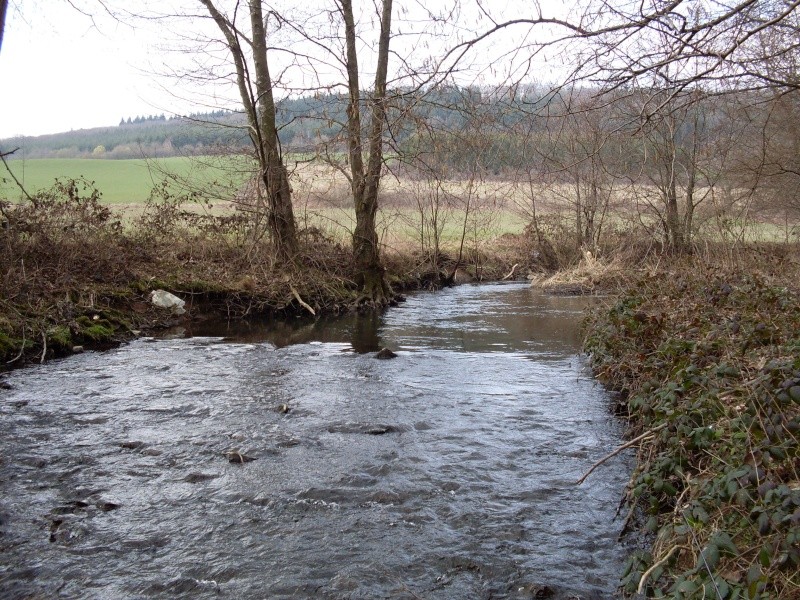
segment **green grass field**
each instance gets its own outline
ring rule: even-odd
[[[140,213],[153,187],[166,178],[177,180],[173,190],[196,190],[201,197],[214,201],[214,214],[223,214],[231,209],[230,201],[252,175],[253,165],[247,156],[224,156],[220,157],[175,157],[151,160],[67,159],[8,160],[8,165],[30,194],[51,187],[57,177],[82,178],[94,182],[105,203],[118,206],[128,219]],[[298,166],[292,177],[295,193],[295,213],[301,226],[316,226],[345,241],[351,236],[355,218],[349,199],[349,185],[342,175],[329,167],[314,162]],[[513,181],[479,183],[478,191],[484,200],[501,199],[495,207],[475,215],[466,239],[477,240],[491,239],[501,233],[521,233],[528,221],[517,208],[527,201],[519,195],[526,189]],[[381,207],[378,228],[382,240],[388,244],[419,243],[419,215],[415,208],[415,194],[424,194],[427,188],[414,181],[387,178],[385,193],[395,197],[395,203]],[[739,226],[739,236],[749,241],[795,241],[798,235],[796,226],[788,227],[765,222],[754,222]],[[464,213],[454,209],[448,212],[441,236],[442,244],[450,246],[460,243]],[[7,172],[0,171],[0,199],[16,201],[24,197]],[[569,210],[569,200],[551,198],[554,190],[544,187],[537,192],[539,199],[549,199],[543,212],[559,212],[560,203]],[[720,241],[727,238],[710,223],[703,230],[704,239]],[[452,182],[451,186],[456,193],[464,187],[464,182]],[[334,199],[342,208],[330,206]],[[610,214],[608,219],[611,224],[617,217]],[[208,210],[205,206],[197,205],[199,210]]]
[[[49,188],[57,177],[74,178],[82,177],[93,182],[102,195],[104,201],[110,204],[145,202],[152,188],[166,177],[173,176],[189,182],[198,189],[205,189],[214,184],[235,189],[247,178],[247,174],[242,167],[246,158],[226,157],[199,157],[195,158],[174,157],[152,160],[56,159],[13,160],[7,162],[14,174],[30,195],[40,190]],[[23,194],[5,171],[0,176],[0,199],[19,200]]]

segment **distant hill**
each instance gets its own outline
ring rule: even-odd
[[[50,158],[55,159],[85,158],[106,159],[159,158],[249,151],[250,143],[245,115],[241,112],[217,111],[167,118],[163,114],[120,119],[118,126],[87,129],[33,137],[17,137],[0,141],[0,151],[19,149],[10,159]],[[391,122],[392,148],[398,150],[401,146],[411,152],[428,151],[441,144],[431,144],[432,136],[449,141],[443,145],[453,147],[453,161],[475,160],[462,155],[459,137],[467,123],[481,120],[481,137],[488,140],[494,135],[507,150],[512,150],[504,133],[502,141],[492,129],[501,130],[529,116],[551,98],[532,88],[509,103],[499,94],[454,86],[394,95],[390,104],[388,118]],[[284,149],[295,152],[310,152],[329,140],[346,148],[340,137],[345,127],[347,97],[336,94],[282,100],[277,106],[277,117],[281,143]],[[507,158],[495,156],[493,162],[507,162]]]
[[[12,158],[91,158],[124,159],[147,157],[151,158],[205,154],[223,149],[227,150],[248,149],[249,143],[245,114],[222,110],[168,118],[163,115],[122,118],[118,126],[93,128],[33,137],[26,136],[0,140],[0,148],[4,151],[21,148]],[[285,147],[307,145],[310,139],[329,139],[340,131],[341,118],[344,114],[344,97],[328,96],[323,98],[305,98],[288,100],[281,103],[278,114],[281,140]]]
[[[84,158],[125,159],[146,157],[164,157],[200,153],[216,146],[243,147],[247,142],[243,116],[235,113],[216,112],[185,117],[138,117],[121,121],[117,127],[101,127],[33,137],[17,137],[0,141],[0,147],[6,151],[19,147],[20,149],[13,158]]]

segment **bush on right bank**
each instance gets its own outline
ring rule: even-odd
[[[638,515],[652,540],[650,549],[632,555],[621,583],[626,594],[658,598],[763,599],[788,600],[800,598],[800,458],[798,435],[800,431],[800,298],[796,291],[774,279],[756,275],[738,275],[711,270],[685,269],[634,280],[613,305],[591,316],[585,348],[591,353],[593,368],[604,383],[621,392],[621,408],[629,418],[631,436],[644,434],[638,453],[638,463],[628,487],[629,518]]]

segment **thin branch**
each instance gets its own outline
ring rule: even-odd
[[[23,185],[17,178],[10,168],[6,160],[6,157],[12,155],[20,149],[15,147],[15,149],[4,153],[0,153],[0,159],[11,177],[19,188],[27,198],[36,208],[37,202],[25,189]]]
[[[602,458],[593,465],[580,479],[576,481],[576,485],[581,485],[585,480],[595,469],[608,460],[619,454],[624,450],[633,446],[640,442],[651,437],[658,431],[666,427],[667,423],[662,423],[662,424],[642,434],[620,446],[612,452]]]
[[[315,310],[307,303],[303,300],[294,286],[290,285],[290,289],[293,295],[300,305],[307,310],[314,316],[316,316]]]
[[[677,545],[672,547],[666,555],[658,561],[656,562],[642,574],[637,591],[637,594],[643,594],[648,577],[660,566],[667,562],[671,556],[675,553],[675,551],[682,548],[682,546]]]

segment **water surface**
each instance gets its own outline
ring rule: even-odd
[[[622,458],[608,463],[579,487],[574,483],[593,462],[620,443],[621,427],[609,414],[607,394],[589,376],[579,350],[578,324],[585,299],[545,297],[522,284],[459,287],[434,294],[419,294],[384,314],[288,324],[209,325],[171,332],[165,339],[141,339],[110,352],[85,354],[12,373],[7,380],[14,388],[0,391],[0,598],[424,598],[429,599],[530,598],[547,585],[557,598],[613,598],[625,551],[616,541],[621,523],[613,518],[631,466]],[[373,352],[385,345],[400,354],[395,360],[375,360]]]

